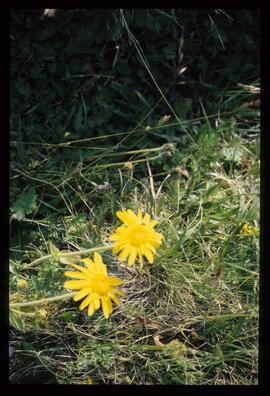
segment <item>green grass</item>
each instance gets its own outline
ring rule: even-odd
[[[120,223],[115,214],[118,209],[129,208],[136,211],[140,208],[158,220],[157,231],[163,233],[164,241],[152,266],[146,262],[141,273],[137,264],[131,269],[108,250],[101,254],[109,272],[124,280],[122,289],[126,294],[107,321],[98,310],[91,318],[81,311],[72,299],[23,308],[24,315],[14,315],[17,328],[10,326],[10,344],[14,349],[14,356],[10,363],[10,383],[25,383],[87,384],[89,379],[95,384],[201,384],[205,385],[258,384],[259,236],[239,234],[243,223],[259,227],[259,110],[251,105],[242,106],[257,99],[257,94],[236,84],[243,83],[258,86],[258,76],[255,69],[246,80],[236,80],[239,76],[231,74],[232,79],[229,88],[221,81],[222,90],[218,93],[214,88],[198,99],[191,88],[190,102],[196,107],[196,113],[183,113],[181,117],[182,126],[167,107],[164,113],[157,111],[161,95],[152,88],[146,96],[135,95],[144,112],[134,115],[127,101],[133,97],[123,99],[121,88],[108,84],[130,108],[128,113],[136,123],[106,122],[87,135],[87,128],[74,131],[71,122],[64,130],[50,137],[52,126],[41,139],[34,133],[36,112],[32,112],[24,118],[14,110],[11,162],[10,275],[10,302],[25,302],[64,294],[64,270],[69,266],[51,257],[31,263],[51,253],[50,246],[72,251],[92,248],[109,242],[109,236]],[[84,109],[89,103],[80,96],[74,115],[78,123],[87,123],[93,118]],[[26,289],[18,289],[17,282],[20,278],[28,281]],[[60,115],[67,118],[70,104],[68,100]],[[40,93],[40,99],[52,91],[45,87]],[[111,183],[107,191],[98,191],[105,182]],[[115,110],[121,111],[121,102],[114,102]],[[171,114],[171,119],[160,121],[165,114]],[[131,169],[125,166],[127,160],[135,166]],[[210,106],[211,95],[217,103]],[[16,88],[13,100],[19,100]],[[99,93],[106,95],[106,85]],[[46,310],[47,316],[42,316],[41,308]],[[168,94],[168,99],[173,106],[173,98]],[[152,80],[148,74],[145,85]],[[21,50],[14,48],[19,57]],[[159,79],[160,88],[165,81]]]

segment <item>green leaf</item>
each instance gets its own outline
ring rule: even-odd
[[[20,194],[20,195],[11,208],[11,212],[13,212],[13,217],[17,219],[17,220],[21,220],[25,218],[25,214],[29,214],[33,212],[36,209],[37,205],[36,201],[37,199],[37,195],[35,194],[35,190],[32,186],[29,190]]]
[[[238,164],[241,163],[242,158],[243,154],[243,149],[240,147],[224,147],[222,150],[222,154],[224,158],[228,161],[232,161],[238,163]]]
[[[66,321],[71,321],[75,319],[76,317],[76,313],[69,311],[65,311],[67,312],[63,312],[60,316],[61,320]]]
[[[22,315],[17,311],[13,311],[15,310],[10,309],[9,314],[9,321],[10,325],[14,327],[15,328],[20,331],[24,331],[25,329],[25,324],[22,318]]]

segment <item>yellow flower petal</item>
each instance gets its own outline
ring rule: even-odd
[[[117,244],[114,246],[113,250],[113,254],[116,254],[124,248],[126,244],[126,241],[125,243]]]
[[[148,242],[152,244],[155,248],[160,246],[162,242],[158,237],[149,237],[148,240]]]
[[[83,273],[79,272],[71,271],[65,271],[64,275],[70,277],[78,279],[82,279],[86,280],[87,279],[87,275]]]
[[[85,259],[81,259],[80,261],[86,264],[88,268],[91,268],[92,264],[93,266],[93,261],[92,260],[88,258],[83,258]]]
[[[124,261],[128,257],[132,250],[133,249],[129,246],[125,247],[123,251],[119,254],[119,259]]]
[[[129,216],[130,220],[131,218],[132,224],[137,224],[139,223],[138,218],[134,212],[130,209],[128,209],[127,212]]]
[[[90,287],[86,287],[81,290],[73,297],[74,301],[78,301],[80,300],[89,294],[90,294],[92,289]]]
[[[69,264],[70,266],[86,274],[89,274],[89,269],[85,268],[84,266],[80,266],[76,264]]]
[[[118,211],[117,210],[116,215],[123,223],[132,225],[134,222],[127,212],[123,211]]]
[[[78,290],[83,288],[89,286],[89,281],[87,280],[69,280],[71,281],[67,281],[64,283],[64,287],[68,289],[74,290]]]
[[[95,309],[99,309],[100,307],[100,298],[99,297],[95,297],[93,301],[93,305]]]
[[[142,248],[141,250],[143,255],[147,258],[148,262],[152,264],[154,260],[153,253],[152,255],[151,251],[145,248]]]
[[[113,276],[111,276],[109,282],[110,280],[110,283],[112,286],[116,286],[122,284],[123,282],[123,281]]]
[[[115,294],[111,292],[109,295],[109,296],[118,306],[120,304],[120,300],[118,298]]]
[[[83,300],[84,301],[80,304],[79,309],[82,310],[91,303],[92,303],[92,302],[95,297],[95,295],[94,294],[90,294]]]
[[[103,265],[103,262],[101,256],[98,252],[94,252],[94,262],[99,264]]]
[[[153,228],[158,222],[155,220],[150,221],[148,222],[147,226]]]
[[[129,257],[128,262],[128,266],[130,267],[134,265],[137,255],[137,249],[135,248],[133,248]]]
[[[139,223],[142,223],[143,221],[142,217],[142,213],[141,209],[139,209],[138,214],[138,219]]]
[[[101,273],[105,275],[107,275],[107,273],[106,266],[105,266],[99,253],[95,252],[94,255],[94,260],[97,270]]]
[[[118,236],[122,236],[126,233],[127,225],[124,225],[120,226],[116,228],[116,232]]]
[[[125,294],[119,290],[114,288],[112,288],[112,291],[115,293],[119,294],[121,296],[125,296]]]
[[[103,312],[106,319],[108,319],[112,311],[112,305],[111,301],[109,297],[102,297],[101,301],[102,305]]]
[[[144,246],[154,254],[156,254],[156,250],[154,246],[149,243],[148,243]]]
[[[121,240],[124,236],[125,237],[126,232],[127,228],[127,226],[121,226],[117,228],[116,227],[116,232],[112,234],[109,238],[111,240],[119,240],[121,237]]]
[[[128,243],[129,239],[130,238],[122,237],[117,238],[120,240],[116,240],[115,245],[113,246],[117,247],[124,246]]]
[[[150,219],[150,215],[149,214],[145,214],[144,219],[143,217],[143,221],[145,224],[149,223]]]
[[[113,241],[118,239],[119,238],[114,232],[109,238],[110,241]]]
[[[142,268],[143,264],[143,259],[141,254],[139,251],[139,256],[140,268]]]
[[[90,305],[89,303],[88,310],[88,316],[92,316],[95,310],[95,309],[93,305],[93,303],[91,303]]]

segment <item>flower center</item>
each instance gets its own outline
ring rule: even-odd
[[[91,286],[93,290],[93,292],[95,292],[101,295],[106,295],[108,292],[110,288],[109,279],[107,276],[100,274],[96,274],[95,276],[94,274],[91,280]]]
[[[147,236],[145,226],[140,224],[141,225],[136,225],[132,226],[131,231],[130,229],[129,235],[130,243],[134,246],[138,246],[146,242]]]

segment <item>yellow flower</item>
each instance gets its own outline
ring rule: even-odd
[[[242,234],[249,234],[250,232],[250,228],[247,223],[244,223],[244,224],[241,229],[240,232]]]
[[[26,288],[26,287],[28,283],[25,279],[19,279],[17,282],[17,286],[19,289],[23,289]]]
[[[258,235],[258,234],[260,230],[258,227],[253,227],[248,224],[249,223],[244,223],[244,224],[241,229],[240,232],[241,235],[242,233],[242,236],[249,235]]]
[[[130,170],[134,168],[134,164],[133,166],[132,162],[129,161],[125,163],[124,166],[128,169]]]
[[[46,309],[42,308],[38,310],[37,313],[38,317],[42,318],[46,318],[47,317],[47,313]]]
[[[106,267],[102,260],[102,257],[95,251],[93,262],[91,259],[87,258],[80,260],[85,263],[87,267],[80,266],[75,264],[69,264],[80,272],[70,271],[66,271],[65,275],[79,280],[70,280],[65,282],[64,287],[73,290],[81,290],[73,297],[75,302],[84,299],[80,305],[80,310],[82,310],[88,306],[88,314],[89,316],[93,315],[94,311],[100,308],[101,305],[105,317],[107,320],[112,312],[112,300],[117,304],[121,304],[116,294],[123,296],[125,294],[113,287],[123,283],[121,280],[113,276],[108,276]]]
[[[128,257],[128,266],[132,266],[138,255],[141,268],[143,264],[143,256],[145,256],[149,263],[153,263],[156,252],[156,248],[161,245],[163,236],[154,230],[154,226],[158,223],[154,220],[150,220],[150,215],[145,213],[144,218],[140,209],[137,216],[132,210],[128,209],[127,211],[120,211],[116,212],[117,217],[125,224],[116,229],[116,232],[111,235],[110,240],[116,240],[112,253],[116,254],[121,251],[119,255],[119,259],[125,261]]]

